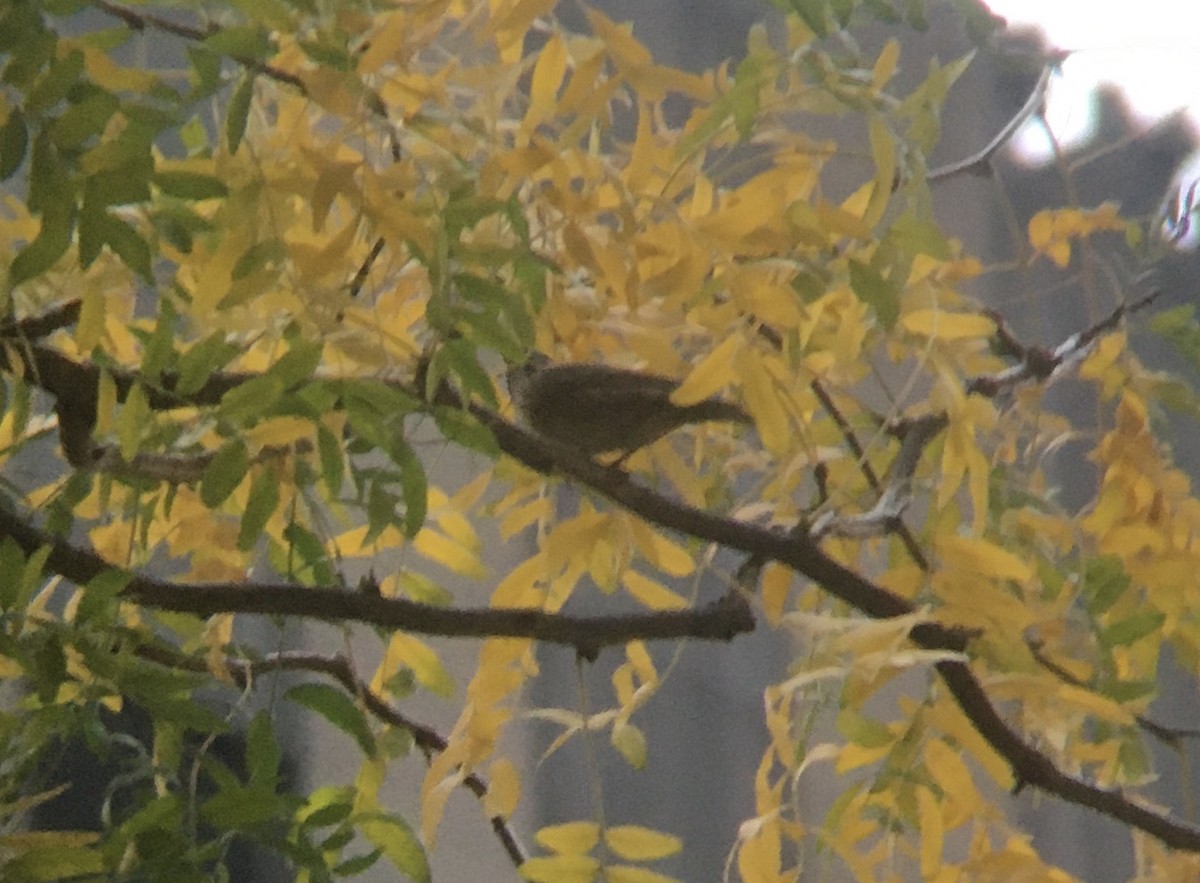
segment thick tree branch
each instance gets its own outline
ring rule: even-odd
[[[634,640],[668,640],[686,638],[727,641],[756,627],[747,602],[735,592],[699,609],[590,617],[553,614],[536,609],[464,609],[436,607],[403,599],[385,598],[371,592],[286,584],[179,584],[127,572],[128,579],[120,595],[123,599],[158,609],[204,616],[224,612],[306,617],[336,622],[360,622],[377,626],[448,637],[521,637],[570,646],[585,658],[593,658],[605,647]],[[0,536],[11,537],[27,555],[45,546],[51,549],[45,568],[81,585],[116,568],[97,555],[40,531],[0,506]]]

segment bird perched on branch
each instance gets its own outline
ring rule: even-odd
[[[595,363],[554,364],[542,353],[535,353],[523,364],[512,368],[505,374],[510,393],[521,418],[538,434],[592,455],[617,451],[626,456],[683,425],[714,421],[753,423],[749,415],[740,406],[714,397],[691,405],[675,405],[669,398],[681,382],[656,374]]]

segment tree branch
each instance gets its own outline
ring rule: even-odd
[[[230,675],[242,688],[252,683],[254,676],[264,672],[301,671],[327,675],[363,702],[364,707],[377,718],[387,724],[407,731],[428,761],[448,748],[446,740],[433,728],[415,721],[396,709],[357,676],[348,658],[338,653],[332,656],[313,653],[279,652],[254,661],[225,657],[222,664]],[[138,656],[167,667],[196,672],[205,672],[209,670],[207,661],[186,655],[172,647],[157,644],[139,646],[136,651]],[[502,816],[491,816],[489,822],[514,866],[518,867],[527,859],[524,851],[507,821]],[[488,783],[478,774],[468,773],[461,783],[475,796],[482,801],[488,793]]]
[[[201,43],[221,30],[211,25],[207,30],[186,25],[152,14],[139,12],[108,0],[90,0],[93,6],[119,19],[131,28],[140,31],[151,29],[171,34],[192,42]],[[233,55],[232,59],[245,67],[279,82],[284,83],[296,89],[302,94],[307,95],[307,89],[303,81],[298,77],[260,60],[252,57]]]
[[[400,598],[384,598],[373,592],[286,584],[177,584],[126,571],[127,580],[120,597],[156,609],[207,616],[218,613],[233,613],[295,616],[337,622],[359,622],[382,627],[448,637],[518,637],[571,646],[584,658],[593,658],[605,647],[634,640],[669,640],[685,638],[727,641],[756,627],[748,604],[736,591],[698,609],[589,617],[554,614],[531,608],[460,609],[436,607]],[[44,567],[81,586],[102,574],[119,569],[92,552],[71,545],[32,526],[0,506],[0,536],[11,537],[27,555],[46,546],[51,551]]]
[[[227,611],[300,615],[326,619],[358,621],[428,633],[457,636],[512,635],[571,645],[586,657],[606,645],[638,638],[663,639],[690,637],[725,641],[754,626],[744,599],[731,595],[702,610],[586,619],[554,616],[535,610],[454,611],[361,593],[287,585],[265,586],[225,585],[181,586],[132,575],[124,596],[152,607],[202,614]],[[635,483],[625,471],[597,463],[576,450],[547,440],[508,422],[482,404],[470,403],[466,408],[491,431],[502,451],[542,473],[562,473],[657,526],[748,553],[756,561],[776,560],[821,586],[825,591],[872,618],[891,618],[915,613],[914,605],[827,556],[810,535],[777,531],[690,507]],[[1019,788],[1031,786],[1100,812],[1153,835],[1171,847],[1200,852],[1200,828],[1139,806],[1117,790],[1101,788],[1064,773],[1003,720],[966,662],[942,661],[935,668],[975,728],[1011,766]],[[37,531],[9,513],[0,510],[0,533],[12,536],[27,553],[48,543],[53,548],[46,566],[81,584],[112,566]],[[1154,294],[1128,306],[1122,305],[1107,318],[1059,345],[1051,353],[1058,367],[1077,361],[1100,335],[1116,327],[1123,316],[1152,302]],[[971,634],[934,622],[921,622],[909,634],[922,649],[965,651]],[[1001,376],[971,380],[967,390],[988,396],[1036,376],[1026,360]],[[216,391],[243,381],[234,375],[214,375],[195,398],[207,402],[219,400]],[[63,375],[85,369],[56,353],[45,361]],[[436,404],[463,406],[456,393],[444,386],[439,390]],[[177,406],[181,398],[167,391],[161,394]],[[395,383],[411,395],[423,392]],[[131,373],[118,382],[133,383]]]

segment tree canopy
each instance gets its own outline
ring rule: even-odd
[[[756,814],[730,835],[731,879],[790,880],[813,847],[858,878],[1062,879],[996,805],[999,793],[1039,791],[1098,811],[1128,828],[1145,874],[1186,880],[1200,869],[1200,828],[1143,796],[1155,772],[1149,742],[1186,739],[1150,714],[1166,647],[1191,678],[1200,665],[1200,500],[1171,455],[1169,411],[1198,413],[1190,381],[1147,370],[1129,344],[1130,327],[1157,330],[1194,361],[1200,330],[1188,310],[1163,308],[1139,274],[1169,248],[1159,217],[1126,217],[1115,203],[1047,205],[1030,219],[1008,265],[985,264],[934,217],[934,187],[952,176],[987,173],[1012,130],[1037,111],[1054,56],[1012,126],[963,162],[934,168],[945,98],[973,59],[915,60],[925,74],[900,87],[903,34],[926,26],[923,3],[781,0],[773,25],[753,28],[741,58],[696,74],[659,64],[628,27],[588,8],[578,31],[556,16],[555,0],[419,0],[403,3],[228,2],[199,13],[98,0],[11,0],[0,5],[0,245],[5,319],[0,327],[0,669],[24,686],[0,715],[0,857],[6,879],[209,879],[235,841],[250,840],[286,858],[301,879],[352,877],[380,861],[423,881],[450,792],[467,788],[525,880],[659,882],[654,863],[689,844],[623,819],[563,819],[523,843],[509,820],[535,775],[499,747],[523,716],[540,643],[570,646],[585,666],[603,651],[620,656],[608,694],[551,716],[562,736],[610,745],[635,767],[647,761],[638,710],[669,683],[648,642],[749,641],[757,628],[791,634],[796,652],[762,697],[768,737],[752,783]],[[679,377],[678,405],[720,395],[745,408],[753,430],[715,423],[679,431],[615,463],[542,438],[517,420],[499,376],[537,350],[560,362],[598,362]],[[49,745],[76,735],[99,755],[117,743],[110,714],[132,702],[153,724],[139,770],[114,787],[98,831],[28,831],[15,826],[64,787],[43,771]],[[1086,284],[1089,305],[1068,337],[1029,342],[976,291],[988,274],[1035,269]],[[286,702],[340,730],[362,755],[358,777],[299,793],[285,781],[276,712]],[[383,661],[363,671],[352,656],[276,646],[239,627],[251,614],[329,621],[373,637]],[[428,764],[416,813],[384,805],[377,795],[390,765]],[[798,814],[794,797],[818,765],[837,771],[841,794],[823,819]],[[440,733],[405,711],[415,691],[450,697],[462,711],[453,729]],[[478,665],[458,684],[429,638],[475,641]],[[982,6],[966,0],[943,7],[984,48],[995,24]],[[252,714],[237,700],[275,671],[299,680]],[[231,728],[246,733],[244,770],[220,761],[205,746]],[[1058,383],[1095,403],[1087,426],[1046,403]],[[1084,463],[1096,477],[1083,505],[1065,505],[1055,486]],[[903,674],[909,686],[885,720],[865,704]],[[868,52],[853,35],[881,23],[900,34]],[[834,709],[837,738],[813,739],[815,708]],[[599,594],[612,613],[572,613],[572,598]],[[1191,225],[1193,200],[1181,199],[1166,238]],[[497,541],[528,552],[514,567],[498,565]],[[716,549],[740,556],[731,570],[714,563]]]

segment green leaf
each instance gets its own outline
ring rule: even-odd
[[[55,59],[43,77],[38,80],[25,99],[24,104],[25,112],[39,117],[66,98],[68,94],[78,81],[84,67],[84,56],[82,52],[75,49]]]
[[[230,99],[227,112],[226,125],[226,133],[229,153],[235,154],[244,136],[254,93],[254,76],[248,72],[243,77]]]
[[[132,578],[132,574],[121,570],[111,569],[93,578],[82,590],[82,595],[76,610],[76,622],[81,624],[98,619],[106,619],[115,616],[118,598]]]
[[[54,142],[59,148],[73,150],[81,148],[92,138],[99,137],[105,130],[113,116],[120,108],[120,101],[109,92],[95,88],[88,97],[73,104],[54,121],[50,131]]]
[[[165,193],[182,199],[193,200],[204,200],[228,196],[228,187],[218,178],[205,174],[181,171],[160,171],[155,173],[152,179],[153,183]]]
[[[250,780],[254,784],[275,786],[279,778],[279,770],[282,759],[282,753],[278,743],[270,716],[266,711],[261,711],[256,714],[247,730],[246,737],[246,764]]]
[[[269,467],[259,471],[252,481],[247,504],[241,520],[237,542],[238,549],[246,551],[254,547],[260,538],[268,521],[278,506],[280,498],[280,479]]]
[[[80,879],[103,874],[108,868],[103,853],[96,849],[78,844],[79,835],[74,832],[55,832],[46,839],[47,845],[30,848],[3,864],[5,879],[27,883]],[[62,842],[53,843],[56,838]]]
[[[201,389],[213,373],[227,365],[240,351],[238,347],[228,342],[225,333],[217,331],[193,346],[179,358],[177,368],[177,378],[175,389],[182,395],[189,395]]]
[[[238,259],[231,272],[231,277],[234,282],[245,278],[260,270],[267,269],[273,269],[286,261],[287,257],[287,248],[280,240],[272,239],[256,243],[247,249]]]
[[[200,497],[205,506],[211,509],[221,505],[232,493],[245,477],[248,467],[248,459],[245,443],[239,438],[227,442],[216,454],[205,470],[200,487]]]
[[[290,341],[289,349],[271,365],[263,375],[275,378],[284,389],[291,389],[312,378],[320,362],[323,350],[321,343],[301,338],[295,338]]]
[[[288,549],[310,570],[313,582],[318,585],[331,585],[335,583],[334,573],[329,565],[327,553],[321,540],[312,531],[293,521],[284,529],[284,538],[289,545]],[[290,555],[280,570],[291,576],[297,572]]]
[[[226,831],[252,829],[272,821],[280,815],[285,806],[273,787],[251,786],[223,788],[202,804],[201,813],[204,819],[214,826]]]
[[[341,442],[329,429],[322,425],[317,426],[317,450],[322,479],[331,496],[335,497],[340,493],[344,478],[345,464]]]
[[[851,742],[867,748],[880,748],[895,742],[896,738],[885,724],[869,718],[852,708],[846,707],[838,713],[836,721],[838,732]]]
[[[1164,310],[1154,315],[1149,321],[1149,328],[1168,342],[1180,356],[1187,360],[1193,368],[1200,367],[1200,324],[1196,321],[1194,304],[1183,304],[1176,307]]]
[[[333,869],[335,876],[346,879],[355,879],[376,864],[382,855],[382,850],[374,850],[339,863]],[[324,848],[329,849],[329,845],[323,844]]]
[[[361,821],[358,826],[368,841],[379,849],[396,868],[417,883],[427,883],[431,879],[427,856],[418,838],[404,820],[392,814],[378,814]]]
[[[1165,620],[1165,614],[1160,611],[1152,609],[1143,609],[1103,629],[1100,634],[1101,641],[1106,646],[1128,646],[1140,639],[1156,632]]]
[[[238,424],[254,421],[272,412],[276,407],[285,390],[282,381],[277,377],[269,373],[251,379],[227,391],[222,397],[218,416]]]
[[[188,95],[189,100],[197,100],[213,94],[222,87],[221,70],[222,59],[220,55],[208,49],[197,46],[190,46],[186,49],[192,73],[191,84],[191,90]]]
[[[5,536],[0,543],[0,574],[4,575],[0,579],[0,610],[8,611],[15,608],[20,593],[21,583],[12,576],[25,571],[26,559],[23,551],[11,537]]]
[[[124,264],[148,282],[153,281],[152,258],[149,245],[133,227],[124,221],[110,214],[105,213],[105,222],[103,226],[103,234],[104,240],[114,253],[122,260]]]
[[[899,298],[894,286],[886,280],[875,270],[864,262],[851,260],[849,266],[850,285],[856,296],[862,301],[873,308],[879,323],[888,330],[895,324],[899,313]]]
[[[31,681],[40,700],[44,703],[53,702],[67,676],[67,663],[65,651],[58,637],[50,630],[44,629],[34,634],[36,644],[31,648],[30,663],[25,669],[26,675]]]
[[[827,5],[825,0],[789,0],[790,7],[818,37],[825,37],[830,31],[827,16]]]
[[[43,213],[40,230],[35,238],[13,258],[10,268],[8,282],[10,286],[15,286],[26,280],[33,278],[50,269],[66,252],[70,245],[72,232],[75,224],[74,204],[64,203],[48,207]]]
[[[202,46],[214,52],[240,59],[255,59],[264,60],[276,53],[277,48],[267,33],[255,27],[243,26],[225,27],[214,33],[203,41]]]
[[[391,448],[392,457],[401,468],[400,481],[405,503],[405,532],[408,539],[414,538],[424,524],[427,513],[427,504],[428,484],[423,466],[413,449],[402,439],[396,439]]]
[[[1087,599],[1088,609],[1093,616],[1099,616],[1108,610],[1123,594],[1130,584],[1130,578],[1124,569],[1120,560],[1114,556],[1103,556],[1088,561],[1083,575],[1083,590]]]
[[[490,430],[464,411],[448,407],[435,407],[432,412],[440,432],[448,440],[459,444],[469,449],[478,451],[491,457],[499,456],[500,449]]]
[[[466,340],[451,340],[437,350],[430,364],[430,374],[431,382],[435,382],[442,377],[450,376],[456,379],[456,384],[468,400],[473,392],[486,404],[493,409],[499,407],[492,380],[479,363],[476,348]],[[521,354],[518,351],[513,361],[519,360]]]
[[[358,744],[364,754],[370,756],[374,751],[374,737],[367,726],[364,714],[354,701],[341,690],[324,684],[308,683],[298,685],[287,692],[286,697],[319,714],[336,727],[351,736]]]
[[[28,132],[23,114],[19,108],[13,108],[5,124],[0,130],[0,181],[7,180],[22,166],[28,147]]]

